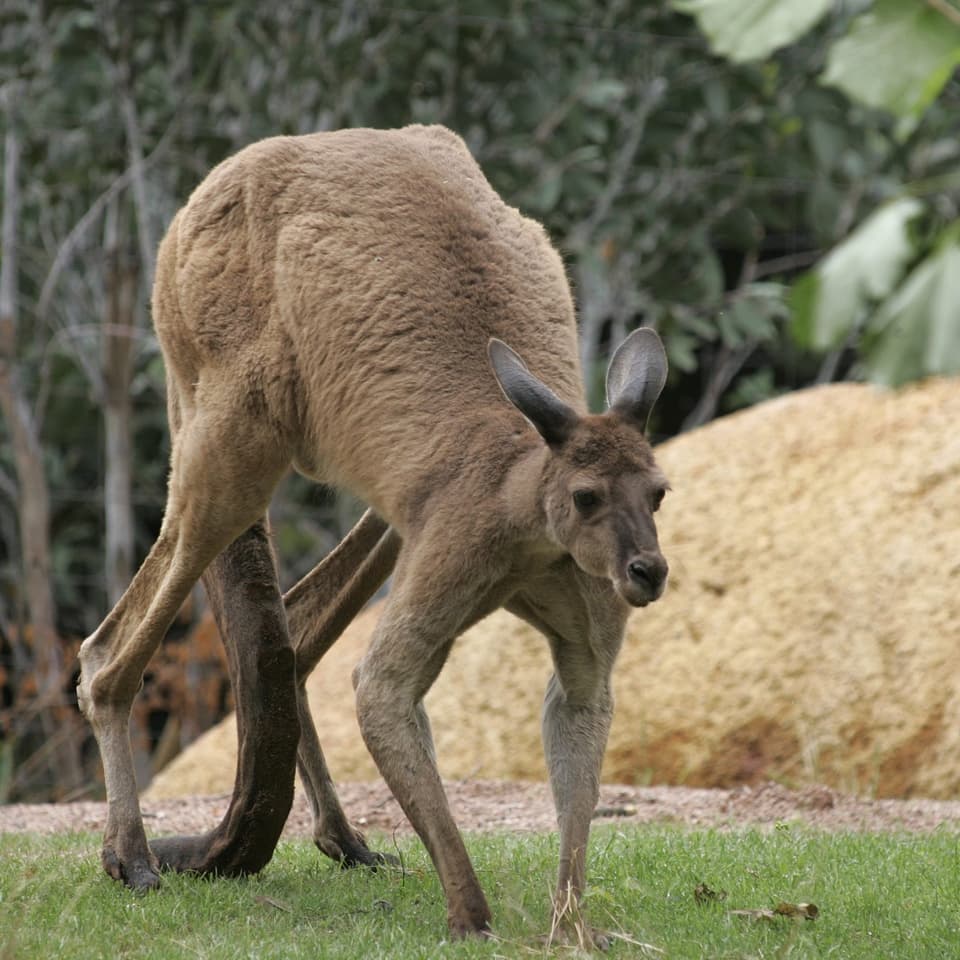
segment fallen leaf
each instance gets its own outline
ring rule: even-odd
[[[772,909],[745,909],[729,911],[731,915],[759,921],[760,920],[771,922],[784,917],[796,920],[815,920],[820,913],[816,905],[809,903],[794,904],[784,901],[779,903]]]
[[[699,904],[722,901],[727,898],[727,893],[725,890],[717,891],[712,889],[708,884],[702,882],[697,884],[694,890],[694,899]]]
[[[819,911],[816,905],[811,903],[801,903],[795,904],[783,901],[778,903],[774,910],[776,914],[789,917],[796,919],[802,919],[813,920],[817,918]]]
[[[729,911],[730,915],[742,917],[746,919],[772,921],[777,920],[777,915],[772,910],[766,909],[740,909]]]
[[[265,905],[271,906],[279,910],[286,912],[292,912],[292,908],[288,905],[271,897],[262,895],[254,896],[254,902]]]

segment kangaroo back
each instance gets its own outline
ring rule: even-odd
[[[249,407],[268,410],[300,469],[318,479],[344,484],[389,514],[388,499],[369,467],[390,460],[393,475],[413,485],[426,460],[435,461],[451,453],[436,438],[437,419],[461,421],[463,431],[502,405],[502,396],[488,366],[486,351],[491,336],[508,341],[523,355],[530,368],[571,405],[583,409],[573,306],[562,263],[541,227],[504,203],[491,187],[459,137],[442,128],[416,126],[394,131],[356,130],[263,140],[212,170],[174,222],[160,252],[155,312],[157,333],[169,362],[185,387],[218,376],[244,377]]]

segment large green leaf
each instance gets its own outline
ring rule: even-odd
[[[953,235],[932,255],[921,262],[897,291],[876,313],[869,326],[870,336],[866,344],[866,359],[870,378],[885,384],[897,385],[932,373],[960,374],[960,236],[955,229]]]
[[[693,16],[717,53],[737,62],[764,59],[776,50],[797,40],[811,28],[832,6],[832,0],[673,0],[672,5],[675,9]]]
[[[883,300],[893,291],[914,251],[914,244],[907,226],[924,208],[915,198],[903,198],[887,204],[876,211],[822,261],[815,271],[816,286],[804,285],[803,296],[794,297],[794,332],[802,342],[817,349],[829,349],[841,343],[857,322],[865,305]]]
[[[858,102],[889,111],[902,119],[901,132],[906,134],[936,97],[960,60],[960,25],[935,9],[932,4],[902,0],[879,0],[854,20],[847,35],[836,41],[831,48],[822,82],[838,87]]]

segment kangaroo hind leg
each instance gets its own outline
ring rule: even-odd
[[[382,584],[393,568],[400,546],[399,535],[369,509],[338,546],[285,595],[284,599],[297,665],[297,700],[301,734],[297,765],[313,812],[313,840],[319,851],[346,866],[362,865],[373,866],[392,860],[390,856],[370,850],[362,833],[349,823],[339,801],[310,711],[306,690],[306,679],[353,618]]]
[[[196,408],[185,418],[173,397],[171,472],[165,516],[158,539],[131,584],[101,626],[83,643],[80,652],[81,673],[77,696],[100,744],[109,807],[101,857],[108,874],[139,890],[158,886],[157,861],[147,845],[140,811],[128,729],[131,703],[141,683],[144,669],[188,593],[209,563],[264,513],[271,494],[287,463],[268,425],[223,416],[223,410],[240,408],[220,403],[209,405],[215,416]]]
[[[292,804],[296,752],[300,733],[294,688],[294,662],[266,520],[262,518],[229,545],[208,567],[202,578],[226,650],[235,699],[238,734],[238,763],[232,799],[221,823],[205,835],[162,838],[149,844],[163,869],[229,876],[257,873],[270,860]]]

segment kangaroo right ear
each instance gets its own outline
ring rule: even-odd
[[[532,424],[549,446],[558,448],[566,441],[578,419],[576,412],[566,404],[548,387],[531,374],[517,353],[503,342],[495,338],[491,338],[488,345],[488,356],[495,376],[505,396]]]
[[[606,382],[606,390],[608,407],[645,431],[650,413],[661,393],[667,378],[667,357],[662,343],[657,333],[650,327],[641,327],[632,332],[614,353],[609,366]]]

